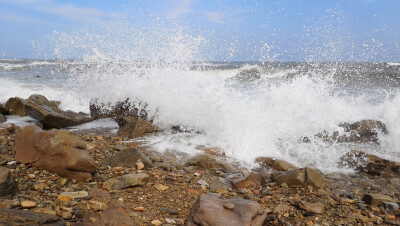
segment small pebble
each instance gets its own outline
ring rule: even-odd
[[[162,223],[162,222],[158,220],[154,220],[150,222],[152,225],[161,225]]]
[[[144,165],[142,162],[137,162],[136,165],[138,170],[140,170],[144,169],[145,166]]]
[[[223,206],[224,208],[232,210],[236,207],[235,206],[233,203],[225,203]]]
[[[32,208],[37,206],[37,203],[32,201],[25,201],[21,202],[21,207],[26,208]]]

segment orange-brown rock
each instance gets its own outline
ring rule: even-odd
[[[233,184],[235,188],[240,189],[261,189],[263,186],[264,188],[266,183],[265,181],[265,177],[260,174],[255,172],[251,172],[251,173],[243,177],[232,181]]]
[[[18,133],[17,133],[14,150],[15,154],[15,161],[23,163],[32,163],[33,166],[59,174],[61,176],[80,181],[84,181],[91,178],[91,174],[95,172],[96,166],[94,160],[89,155],[86,150],[86,143],[81,139],[70,132],[65,130],[56,130],[44,131],[36,126],[28,126]]]
[[[221,199],[214,195],[209,194],[207,195],[203,195],[199,197],[192,208],[186,223],[187,226],[209,226],[207,225],[223,226],[227,225],[232,226],[259,226],[263,225],[268,213],[257,203],[252,201],[239,198]]]
[[[279,171],[288,171],[293,170],[299,168],[295,166],[294,165],[283,160],[276,159],[269,157],[257,157],[255,160],[255,162],[260,164],[261,166],[265,167],[269,167]]]

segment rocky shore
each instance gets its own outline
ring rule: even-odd
[[[138,112],[134,104],[107,105],[94,103],[91,107],[93,118],[112,117],[118,122],[120,129],[117,135],[94,131],[73,133],[59,128],[91,121],[91,117],[82,113],[65,112],[58,108],[59,102],[51,101],[40,95],[34,95],[26,100],[12,97],[5,105],[0,105],[0,194],[0,225],[7,225],[376,225],[400,225],[400,164],[352,149],[337,164],[355,169],[355,174],[335,174],[325,175],[316,169],[300,168],[282,160],[261,156],[255,160],[259,166],[253,169],[244,169],[229,163],[220,147],[200,147],[205,153],[192,157],[185,156],[178,152],[166,152],[162,154],[145,147],[139,142],[129,140],[158,130],[145,112]],[[347,133],[343,134],[322,132],[315,135],[329,142],[370,142],[379,143],[377,132],[388,133],[385,125],[379,121],[365,120],[359,122],[345,123],[341,125]],[[27,115],[37,120],[37,125],[20,128],[7,122],[2,116],[7,114]],[[312,142],[308,137],[302,137],[298,142]]]

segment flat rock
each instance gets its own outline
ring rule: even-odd
[[[89,192],[89,196],[91,199],[92,200],[102,202],[107,204],[108,203],[111,201],[111,197],[109,193],[106,191],[101,189],[95,188]]]
[[[136,174],[128,174],[114,178],[112,178],[108,180],[103,183],[103,187],[107,188],[109,190],[123,189],[124,188],[139,186],[145,185],[149,180],[149,175],[144,173],[140,173]]]
[[[3,197],[13,197],[18,191],[18,187],[13,176],[8,168],[2,167],[0,165],[0,196]]]
[[[253,172],[252,172],[247,175],[241,178],[233,180],[232,182],[233,186],[237,189],[260,189],[263,187],[265,187],[265,183],[266,184],[264,176],[259,173]]]
[[[259,226],[263,225],[267,215],[266,211],[259,204],[252,201],[239,198],[222,199],[212,194],[204,195],[199,197],[193,206],[188,217],[186,225],[189,226],[196,226],[200,225],[204,226],[208,225],[223,226],[227,225],[234,226]],[[224,205],[230,205],[234,205],[233,209],[226,208]]]
[[[154,167],[154,166],[150,159],[135,147],[129,147],[109,157],[101,162],[100,165],[104,166],[119,167],[136,167],[136,163],[140,160],[144,165],[146,168],[150,168]]]
[[[70,199],[84,198],[88,196],[88,192],[84,191],[78,191],[76,192],[63,192],[59,195],[64,196],[66,196],[72,198]]]
[[[43,225],[62,226],[66,225],[65,221],[59,217],[55,215],[42,213],[36,213],[27,211],[11,209],[0,209],[0,225],[10,226],[14,226],[37,225]]]
[[[93,173],[96,171],[96,163],[86,150],[86,144],[80,137],[73,135],[70,131],[64,130],[54,130],[44,131],[36,126],[26,126],[24,129],[17,133],[15,140],[14,153],[15,151],[15,161],[23,163],[30,163],[35,167],[56,173],[61,176],[80,181],[84,181],[91,178]]]
[[[288,171],[297,169],[299,167],[294,166],[294,165],[283,160],[276,159],[268,157],[257,157],[255,160],[255,162],[260,164],[261,166],[265,167],[269,167],[274,169],[278,171]]]
[[[313,203],[304,201],[300,201],[299,204],[299,208],[303,209],[304,210],[319,214],[323,213],[325,210],[325,204],[321,203]]]
[[[302,187],[306,188],[311,185],[314,189],[325,188],[326,184],[326,179],[324,175],[318,171],[307,167],[306,168],[302,168],[290,171],[288,171],[284,173],[278,173],[272,174],[272,179],[279,185],[281,185],[285,183],[290,187]]]
[[[209,169],[207,170],[213,169],[217,169],[232,170],[232,168],[228,165],[224,163],[222,163],[216,160],[216,159],[209,155],[203,154],[199,154],[201,155],[197,155],[187,160],[187,161],[185,164],[185,166],[196,166],[201,169]]]
[[[390,202],[396,202],[391,197],[381,194],[374,194],[368,193],[363,196],[362,201],[369,205],[376,206],[380,205],[383,201]]]
[[[158,130],[158,128],[150,123],[150,122],[140,117],[123,117],[116,120],[119,126],[118,135],[132,139],[139,137],[147,133],[151,133],[159,131]]]
[[[22,201],[21,203],[21,207],[24,208],[32,208],[37,206],[37,203],[32,201],[28,201],[30,200],[26,201]]]

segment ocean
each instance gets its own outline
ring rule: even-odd
[[[285,160],[299,166],[308,166],[317,168],[326,173],[335,172],[351,172],[351,170],[340,168],[337,163],[341,156],[351,150],[360,150],[396,161],[400,161],[400,63],[390,62],[368,63],[302,62],[275,62],[271,63],[251,62],[224,62],[136,61],[87,59],[79,60],[30,60],[0,59],[0,102],[5,102],[8,98],[16,96],[26,98],[33,94],[41,94],[52,100],[60,100],[62,109],[89,113],[89,101],[96,99],[103,102],[113,102],[122,101],[128,98],[132,101],[146,103],[146,111],[155,117],[154,122],[163,132],[145,136],[138,139],[150,148],[160,152],[171,151],[192,155],[200,153],[199,146],[218,147],[223,149],[228,158],[250,168],[255,166],[254,159],[260,156],[273,157]],[[345,122],[351,123],[366,119],[379,120],[385,124],[390,133],[378,135],[379,143],[328,143],[313,135],[322,131],[345,133],[339,124]],[[111,120],[103,119],[70,129],[77,130],[100,127],[106,127],[115,132],[118,126]],[[8,121],[26,125],[27,119],[10,116]],[[178,125],[186,128],[189,132],[176,132],[170,128]],[[303,137],[311,138],[311,142],[306,143],[298,141]]]

